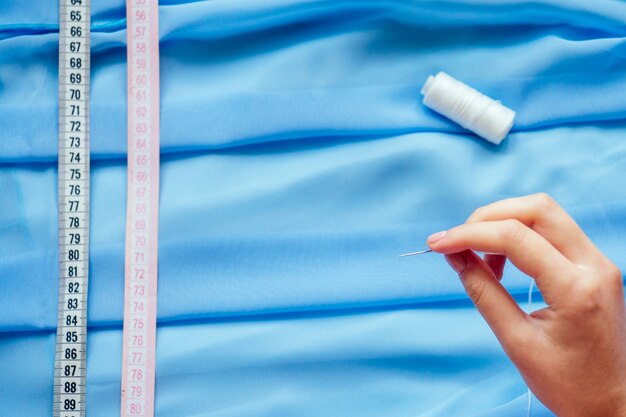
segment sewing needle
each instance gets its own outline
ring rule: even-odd
[[[398,255],[398,257],[405,257],[417,255],[428,253],[433,251],[430,249],[426,249],[428,250],[425,250],[414,252]]]

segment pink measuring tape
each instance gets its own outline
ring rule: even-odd
[[[125,286],[121,412],[121,417],[153,417],[154,411],[157,281],[159,170],[159,65],[158,0],[127,0],[128,98],[128,173],[125,269]]]

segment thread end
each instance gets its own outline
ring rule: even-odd
[[[501,108],[506,115],[502,119],[500,124],[501,128],[499,132],[491,137],[483,137],[498,146],[508,135],[514,124],[515,117],[516,113],[510,109],[507,108],[501,104]]]

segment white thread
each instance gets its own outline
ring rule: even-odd
[[[507,135],[511,129],[515,118],[515,112],[501,104],[443,72],[439,72],[436,76],[430,75],[421,91],[424,105],[443,115],[494,144],[499,144]]]
[[[528,304],[527,311],[529,314],[532,307],[532,294],[534,286],[534,281],[531,279],[529,287],[528,296]],[[527,395],[528,397],[528,404],[527,417],[531,417],[532,395],[530,388],[528,387]]]

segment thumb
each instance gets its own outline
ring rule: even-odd
[[[459,276],[469,297],[488,324],[504,348],[508,352],[520,338],[530,334],[531,327],[526,315],[499,281],[488,264],[471,250],[445,255],[446,260]]]

